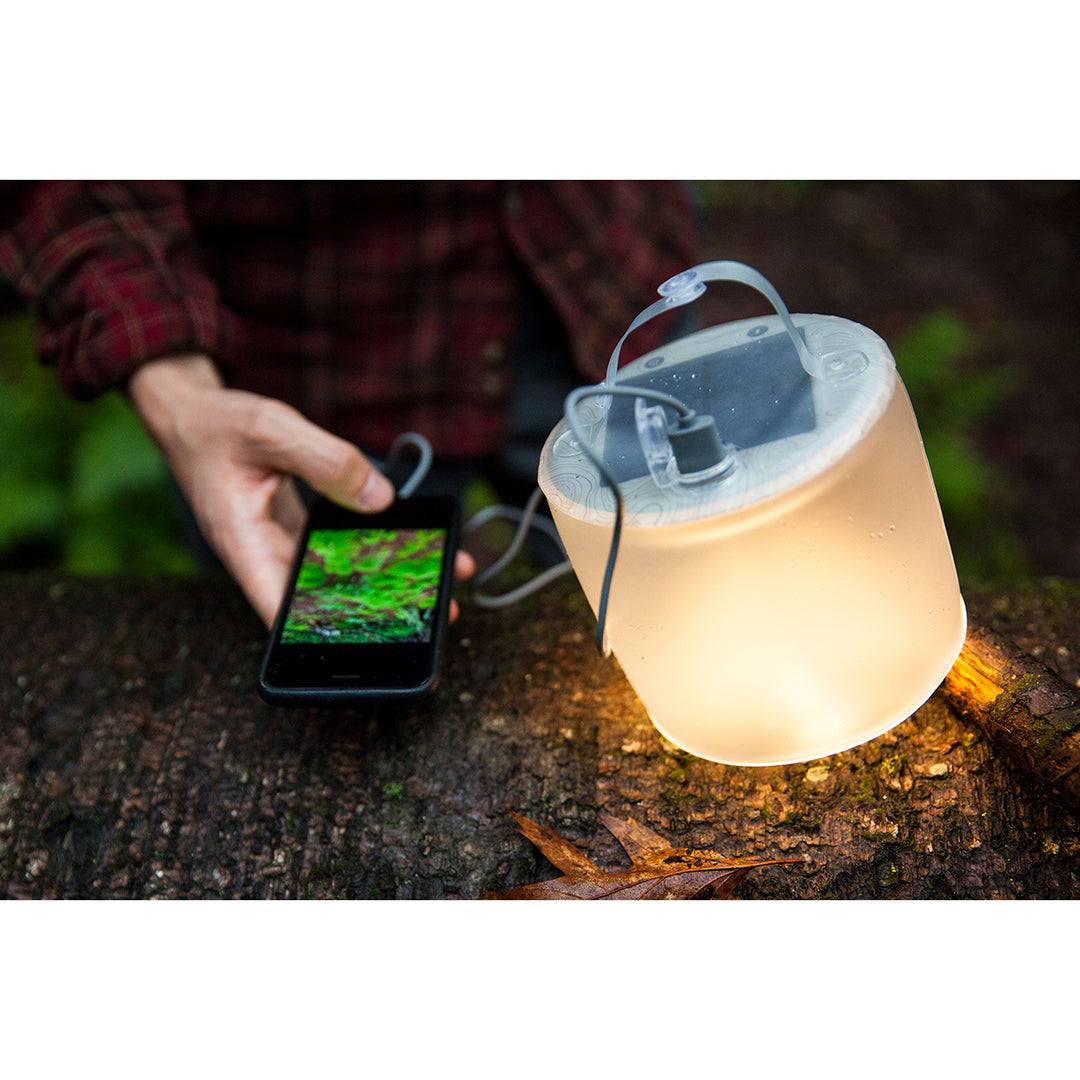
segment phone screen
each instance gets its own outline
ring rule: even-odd
[[[431,640],[441,581],[447,530],[437,528],[359,529],[314,529],[309,535],[280,639],[283,644],[384,644],[425,643]]]
[[[455,501],[437,496],[404,500],[376,516],[353,513],[323,501],[312,508],[308,529],[296,558],[285,603],[272,632],[259,680],[259,692],[274,704],[343,703],[362,698],[417,697],[429,692],[437,683],[453,580],[453,556],[457,541],[458,513]]]

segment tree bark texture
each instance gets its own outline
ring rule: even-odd
[[[941,691],[961,715],[974,721],[1025,772],[1080,818],[1080,691],[988,627],[979,625],[971,626],[961,655],[945,680]]]
[[[466,606],[452,632],[445,676],[437,695],[425,704],[337,711],[275,709],[260,702],[253,687],[266,635],[226,579],[129,581],[19,580],[0,582],[0,892],[10,898],[476,898],[559,875],[519,832],[511,810],[551,827],[603,867],[627,866],[626,855],[598,819],[603,812],[644,823],[679,847],[712,849],[730,857],[802,858],[798,865],[763,867],[739,883],[737,898],[1072,898],[1080,895],[1080,820],[1069,810],[1067,757],[1041,771],[1033,748],[959,714],[960,691],[940,692],[912,717],[871,743],[825,759],[787,767],[741,768],[710,763],[683,753],[658,735],[615,662],[598,657],[592,643],[594,620],[572,578],[509,610],[483,611]],[[987,650],[1011,642],[1055,668],[1067,688],[1075,683],[1080,589],[1048,582],[1035,590],[968,595],[974,625],[990,625],[998,636]],[[1039,714],[1054,729],[1064,705],[1036,698]],[[1019,653],[984,660],[993,670],[1023,661]],[[1013,680],[1010,701],[1032,700]]]

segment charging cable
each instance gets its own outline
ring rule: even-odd
[[[596,647],[603,656],[610,652],[605,639],[609,596],[623,528],[624,502],[619,486],[588,438],[578,413],[578,405],[588,397],[626,396],[651,401],[675,411],[675,424],[667,426],[667,435],[679,474],[691,480],[695,475],[708,475],[728,455],[711,416],[700,415],[678,398],[654,389],[604,384],[579,387],[566,396],[565,415],[572,437],[593,463],[603,481],[611,488],[615,502],[615,522],[597,610]],[[565,556],[565,549],[553,522],[536,514],[543,492],[537,487],[523,509],[497,504],[480,510],[467,521],[462,532],[467,536],[499,517],[517,522],[517,530],[505,553],[475,578],[473,600],[479,607],[491,609],[508,606],[541,589],[573,569],[568,557],[542,572],[520,587],[494,597],[478,590],[508,566],[519,553],[531,528],[542,530]],[[393,440],[384,468],[387,472],[397,465],[405,446],[413,446],[421,457],[408,479],[397,489],[399,498],[410,498],[430,470],[434,454],[426,437],[410,431]]]
[[[587,397],[599,397],[606,416],[613,396],[627,396],[652,401],[676,411],[676,423],[667,425],[661,409],[649,409],[638,418],[638,429],[649,470],[659,487],[676,481],[691,485],[725,477],[735,464],[734,448],[722,443],[712,416],[700,415],[676,397],[653,389],[615,384],[621,349],[631,333],[646,322],[671,308],[688,304],[705,292],[707,281],[728,281],[746,284],[766,297],[774,307],[805,371],[814,379],[824,378],[824,358],[808,350],[779,294],[763,275],[745,264],[724,260],[700,264],[669,279],[657,289],[661,298],[642,311],[631,323],[612,352],[603,384],[579,387],[566,396],[564,409],[567,425],[580,449],[587,455],[613,493],[615,504],[614,528],[597,610],[596,646],[602,656],[610,653],[605,638],[608,603],[624,518],[624,501],[617,482],[593,447],[578,415],[578,404]],[[469,520],[464,529],[469,534],[497,516],[519,521],[518,531],[506,553],[475,579],[479,586],[505,568],[518,553],[531,526],[539,527],[550,535],[565,555],[565,551],[552,522],[535,516],[542,491],[537,488],[523,511],[503,506],[488,507]],[[395,465],[403,447],[412,444],[422,458],[407,481],[397,490],[400,498],[409,498],[426,475],[432,460],[431,446],[421,435],[406,433],[392,443],[386,468]],[[572,569],[567,559],[521,587],[497,598],[477,594],[473,597],[481,607],[506,607]],[[833,377],[854,373],[858,364],[867,362],[859,353],[834,358],[828,369]]]
[[[605,639],[609,595],[623,527],[624,501],[618,484],[589,440],[578,413],[578,405],[588,397],[626,396],[651,401],[675,411],[675,423],[667,427],[667,435],[679,474],[687,479],[711,474],[728,454],[711,416],[700,415],[675,396],[647,388],[603,384],[579,387],[570,393],[565,400],[565,417],[573,438],[593,463],[603,481],[611,488],[615,502],[615,522],[597,610],[596,647],[603,656],[610,652]],[[501,505],[488,506],[471,517],[463,528],[466,537],[498,517],[518,522],[518,527],[506,552],[474,579],[473,601],[479,606],[488,609],[506,607],[541,589],[573,569],[568,558],[538,574],[524,585],[496,597],[477,590],[507,567],[519,553],[531,528],[542,530],[565,556],[565,550],[553,522],[536,514],[543,492],[537,487],[523,509]],[[405,446],[413,446],[421,457],[408,479],[397,489],[399,498],[410,498],[430,470],[434,454],[426,437],[410,431],[393,440],[384,468],[387,472],[397,465]]]
[[[652,389],[615,385],[581,386],[566,397],[565,412],[567,424],[577,444],[591,460],[605,483],[611,488],[615,502],[615,518],[611,544],[603,578],[597,611],[596,646],[601,655],[609,655],[605,632],[609,595],[623,527],[624,501],[617,482],[594,449],[582,425],[577,409],[579,403],[589,397],[627,396],[653,401],[673,409],[677,415],[676,426],[667,428],[676,462],[681,470],[692,474],[704,471],[721,460],[726,453],[711,417],[697,415],[694,410],[674,396]]]
[[[433,460],[432,446],[427,438],[415,432],[405,432],[394,439],[389,449],[387,458],[380,468],[383,473],[390,473],[397,466],[405,447],[412,446],[418,453],[420,459],[407,479],[397,490],[397,497],[405,499],[413,495],[430,470]]]
[[[469,536],[491,521],[500,518],[516,522],[517,530],[507,550],[490,566],[475,577],[472,599],[479,607],[491,609],[508,606],[545,587],[551,582],[573,570],[553,522],[537,513],[542,491],[538,486],[523,509],[500,504],[485,507],[469,518],[463,527],[463,535]],[[545,533],[564,557],[561,561],[545,570],[521,586],[501,595],[493,596],[480,592],[478,587],[491,580],[509,565],[518,554],[533,527]],[[406,447],[412,447],[420,456],[409,477],[397,488],[397,498],[406,499],[412,496],[428,474],[433,462],[433,450],[427,438],[415,432],[405,432],[394,440],[380,468],[388,474],[398,467]]]
[[[517,521],[518,525],[514,538],[504,554],[475,578],[475,586],[479,586],[490,580],[508,566],[518,554],[530,529],[534,527],[544,532],[555,544],[564,557],[562,561],[538,574],[525,584],[507,593],[497,596],[490,596],[474,590],[472,600],[482,608],[501,608],[514,603],[546,586],[551,582],[572,571],[572,567],[553,522],[536,514],[543,492],[538,486],[534,491],[523,510],[501,505],[486,507],[472,516],[464,527],[465,534],[469,535],[493,519],[502,518]]]

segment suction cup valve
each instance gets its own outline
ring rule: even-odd
[[[861,373],[867,368],[869,362],[867,356],[863,352],[856,350],[844,350],[825,354],[821,358],[825,378],[830,382],[839,382]]]
[[[665,299],[667,306],[677,306],[691,302],[706,291],[706,285],[694,267],[669,279],[657,288],[658,293]]]

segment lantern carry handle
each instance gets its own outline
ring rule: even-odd
[[[706,281],[728,281],[746,284],[766,297],[778,315],[795,348],[803,368],[813,379],[825,378],[822,358],[811,353],[796,329],[786,306],[775,288],[760,272],[743,263],[727,260],[719,260],[700,264],[678,274],[664,282],[658,289],[661,298],[643,310],[632,322],[617,344],[610,358],[603,386],[614,386],[620,353],[624,343],[631,333],[646,322],[674,307],[690,303],[706,291]]]

